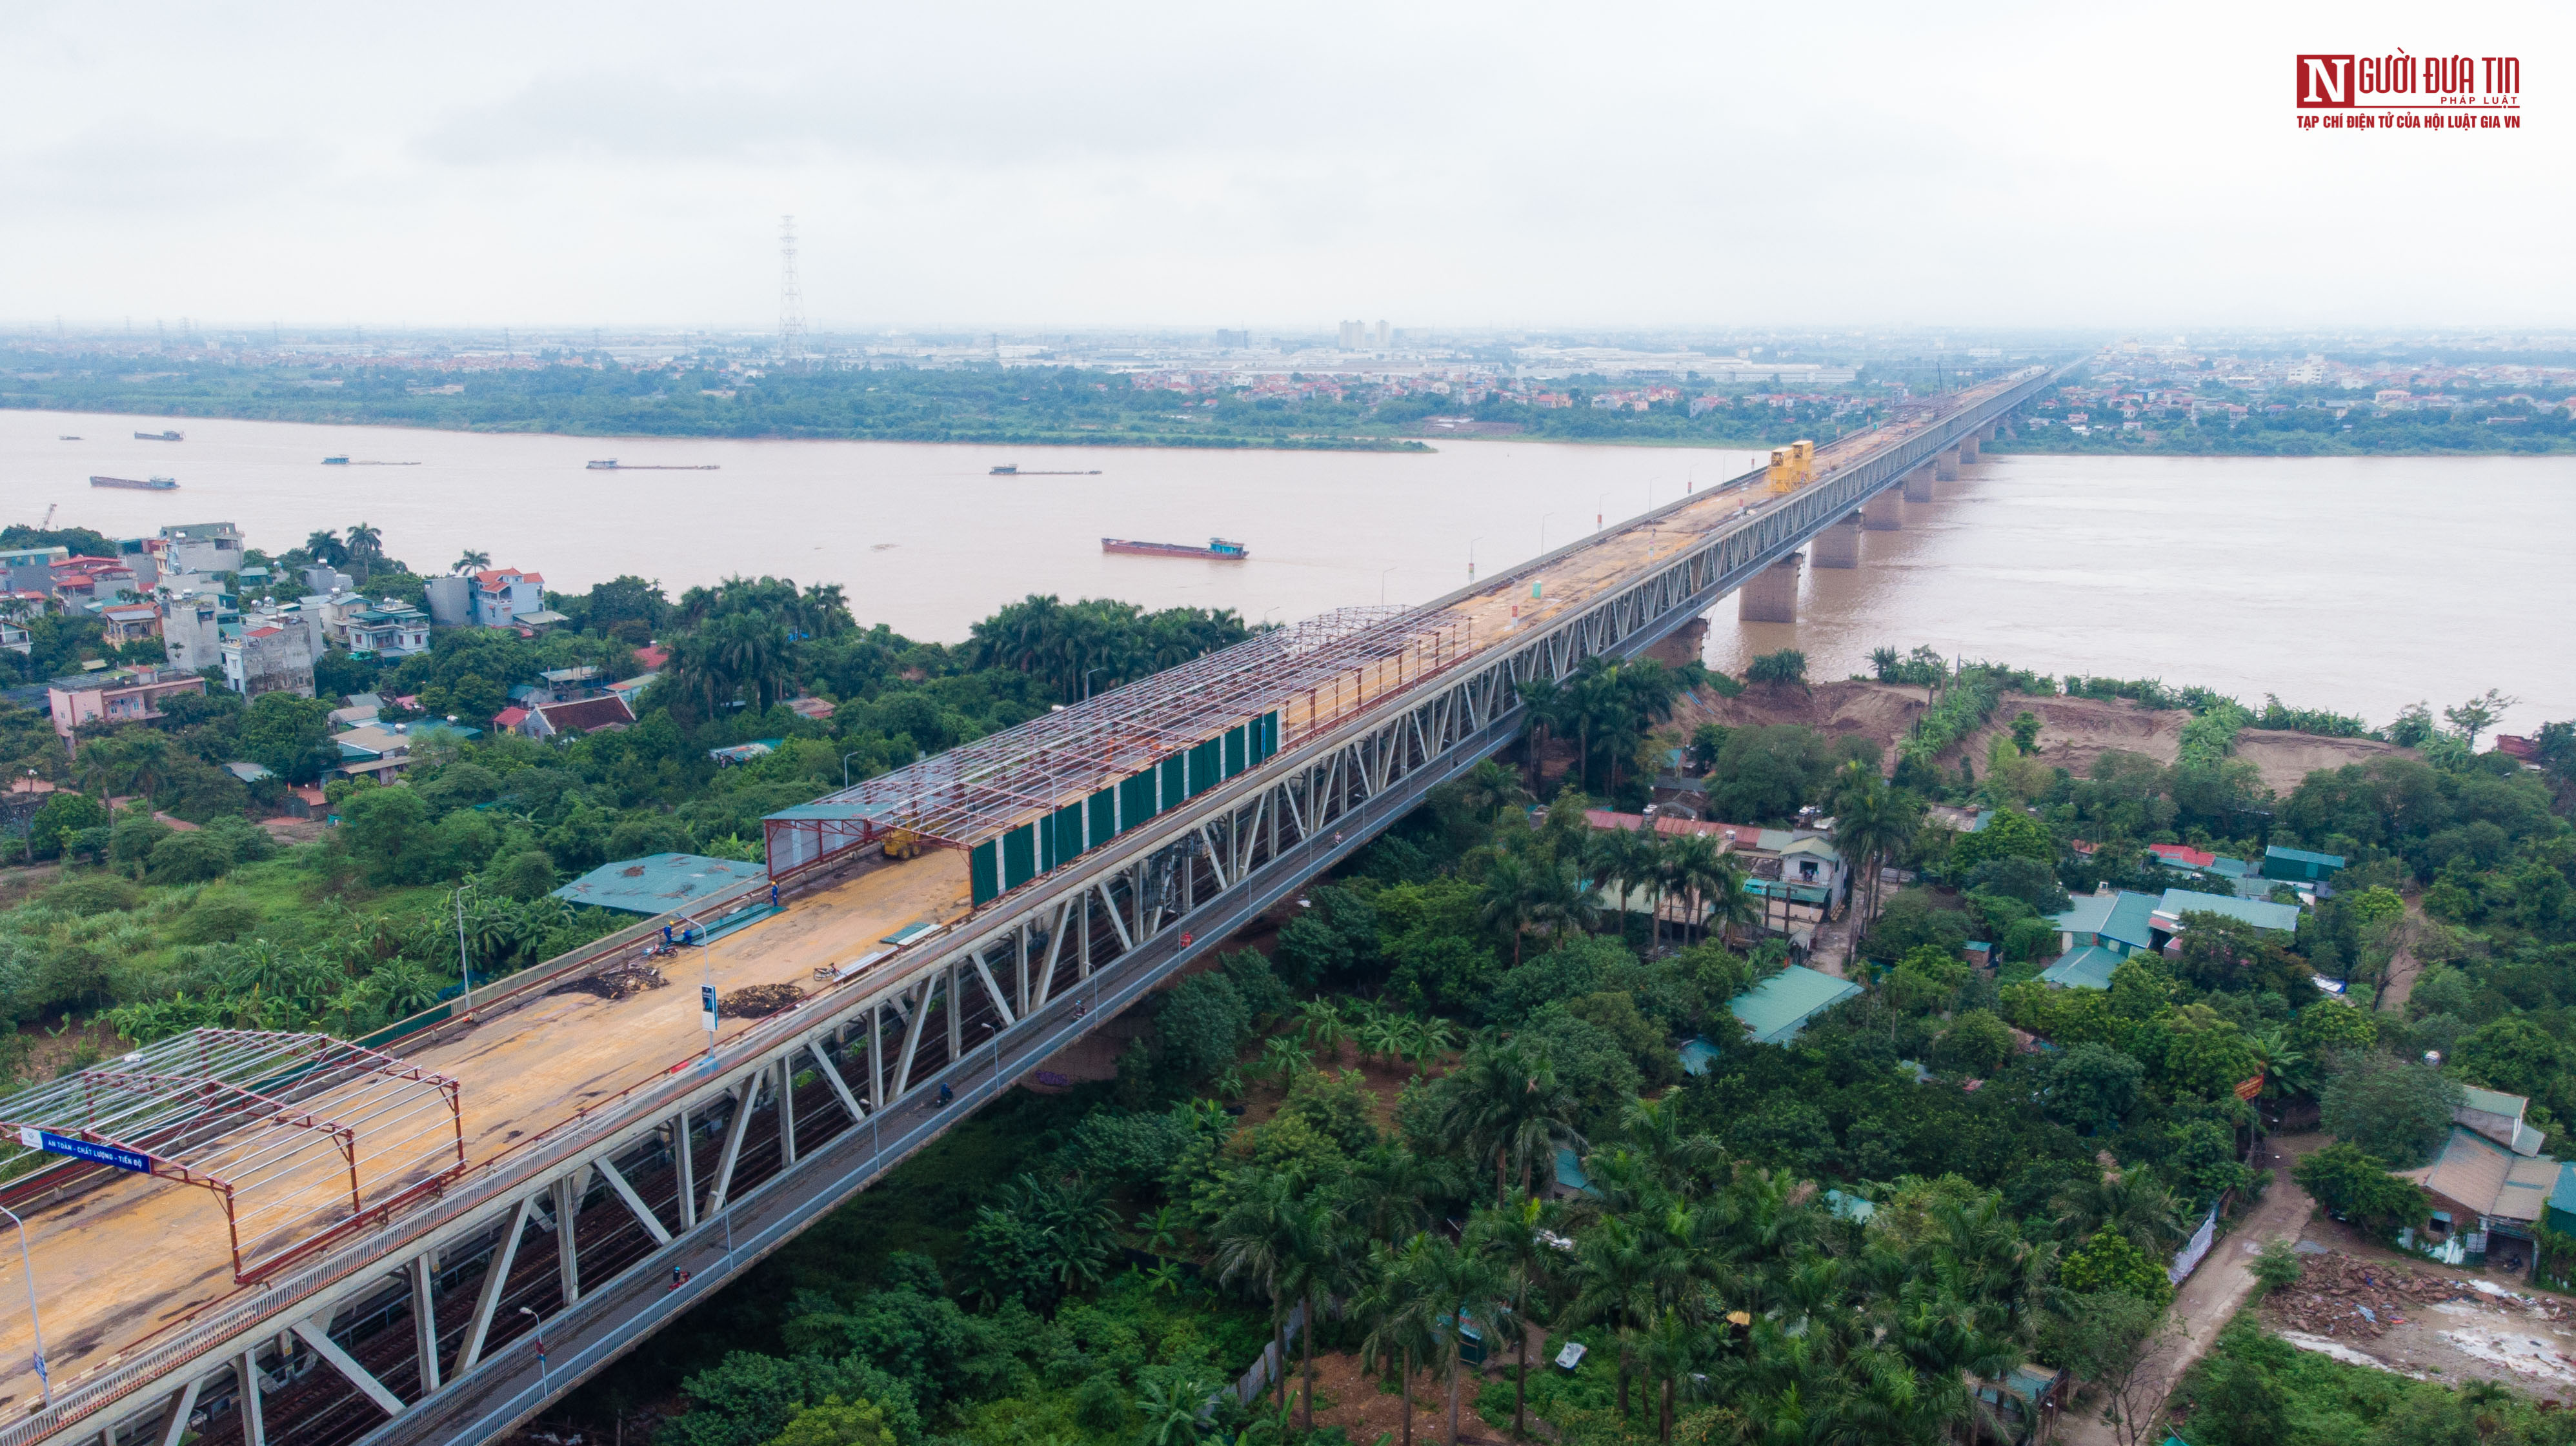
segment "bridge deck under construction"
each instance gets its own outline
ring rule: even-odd
[[[671,986],[613,999],[579,991],[518,1000],[468,1027],[448,1025],[414,1049],[391,1043],[385,1050],[460,1084],[464,1154],[474,1166],[589,1111],[616,1109],[619,1095],[689,1067],[705,1046],[695,988],[705,981],[726,992],[754,985],[816,986],[816,970],[846,970],[832,987],[866,987],[866,974],[908,963],[897,942],[917,925],[936,930],[971,914],[967,858],[958,848],[934,848],[906,861],[874,859],[847,876],[787,901],[780,912],[659,963]],[[213,1302],[261,1287],[237,1285],[219,1211],[206,1193],[136,1175],[25,1211],[51,1374],[57,1389]],[[1344,697],[1339,680],[1276,701],[1285,734],[1310,736],[1433,671],[1514,646],[1531,632],[1628,585],[1661,558],[1689,550],[1761,513],[1773,500],[1755,474],[1492,579],[1433,608],[1399,610],[1401,625],[1438,640],[1428,650],[1391,650],[1357,664]],[[28,1317],[0,1306],[0,1415],[25,1410],[35,1393]],[[1818,454],[1824,476],[1895,445],[1937,417],[1847,437]]]

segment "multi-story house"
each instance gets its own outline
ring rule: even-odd
[[[389,597],[373,605],[347,612],[344,623],[348,648],[352,653],[403,656],[428,651],[430,620],[422,611]]]
[[[520,617],[544,611],[542,575],[505,568],[484,570],[474,574],[470,616],[476,625],[487,627],[513,626]]]
[[[159,704],[166,698],[182,694],[204,694],[205,679],[169,668],[138,667],[123,669],[108,669],[51,680],[47,690],[53,726],[69,751],[75,749],[74,730],[83,723],[98,722],[117,723],[153,721],[164,716]]]
[[[245,547],[242,533],[233,522],[165,526],[159,530],[162,543],[161,570],[167,573],[210,575],[236,573],[243,563]]]

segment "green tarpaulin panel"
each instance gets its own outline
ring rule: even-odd
[[[1119,824],[1121,831],[1133,829],[1150,820],[1156,814],[1155,772],[1150,768],[1124,780],[1118,785],[1119,801]]]
[[[1247,728],[1239,726],[1224,734],[1224,774],[1229,778],[1244,771],[1248,764],[1246,753],[1247,745]]]
[[[1089,798],[1088,842],[1090,847],[1100,847],[1112,841],[1118,831],[1116,824],[1116,792],[1114,788],[1100,790]]]
[[[1274,710],[1264,716],[1264,739],[1262,755],[1265,760],[1280,751],[1280,714]]]
[[[1061,863],[1056,850],[1056,832],[1051,815],[1042,815],[1034,825],[1037,871],[1041,873],[1053,871]]]
[[[1006,890],[1018,887],[1037,875],[1035,829],[1029,825],[1023,825],[1001,836],[1004,886]]]
[[[1189,795],[1194,797],[1211,789],[1220,781],[1221,739],[1212,738],[1189,749]]]
[[[1085,849],[1082,805],[1076,804],[1059,809],[1054,816],[1054,834],[1055,842],[1053,867],[1061,867],[1073,861]]]
[[[1187,787],[1185,754],[1175,754],[1159,764],[1161,807],[1167,810],[1176,806],[1190,795]]]
[[[989,840],[972,848],[970,852],[970,891],[972,903],[979,906],[993,898],[1000,892],[997,864],[997,847],[994,841]]]

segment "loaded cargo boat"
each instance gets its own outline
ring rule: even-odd
[[[88,480],[93,487],[164,491],[177,489],[178,485],[174,478],[157,476],[144,480],[120,478],[93,474]]]
[[[166,430],[159,432],[151,432],[137,431],[133,433],[134,439],[160,441],[179,442],[184,440],[184,434],[176,430]]]
[[[1102,538],[1103,552],[1229,560],[1247,560],[1249,555],[1247,545],[1218,538],[1211,538],[1208,546],[1202,548],[1175,544]]]

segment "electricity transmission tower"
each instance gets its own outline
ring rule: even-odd
[[[780,246],[781,268],[780,325],[783,362],[791,366],[800,365],[804,355],[805,326],[797,257],[798,253],[794,216],[781,217]]]

